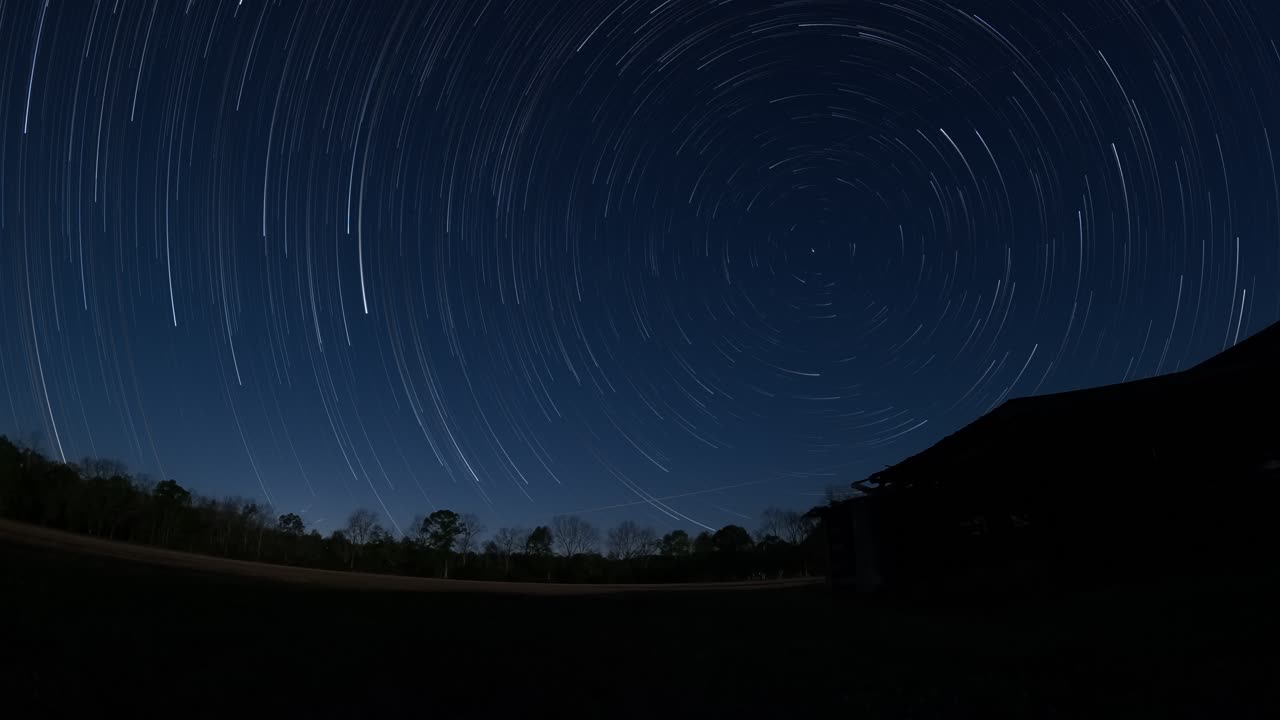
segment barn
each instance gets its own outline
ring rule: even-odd
[[[812,510],[821,519],[829,547],[832,589],[864,592],[888,589],[958,590],[1057,587],[1204,567],[1266,562],[1260,549],[1275,541],[1274,518],[1280,483],[1280,325],[1274,325],[1205,362],[1184,371],[1117,385],[1011,400],[924,451],[855,483],[856,497]]]

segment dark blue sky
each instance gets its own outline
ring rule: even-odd
[[[1261,0],[896,2],[486,2],[8,1],[0,14],[0,432],[39,440],[53,457],[109,456],[207,495],[255,495],[327,532],[358,505],[386,512],[394,525],[441,506],[480,514],[489,527],[546,522],[554,513],[580,511],[602,526],[633,517],[663,528],[748,524],[768,505],[805,509],[823,494],[918,451],[1007,399],[1181,370],[1280,318],[1280,202],[1273,145],[1280,143],[1280,10]]]

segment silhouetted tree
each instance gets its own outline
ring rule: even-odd
[[[492,546],[492,553],[500,558],[502,562],[504,576],[510,572],[510,560],[512,555],[521,548],[528,536],[528,532],[523,530],[503,527],[499,529],[486,547]]]
[[[426,540],[427,546],[434,550],[447,553],[452,551],[460,533],[460,516],[455,512],[448,510],[439,510],[430,514],[424,521],[422,527],[422,533]]]
[[[269,506],[259,507],[255,506],[258,510],[249,520],[255,542],[254,559],[256,560],[261,559],[262,553],[263,545],[268,533],[272,528],[271,518],[273,514],[272,510]]]
[[[731,553],[742,553],[752,549],[753,543],[749,533],[742,527],[735,525],[728,525],[716,531],[712,537],[713,548],[716,552]]]
[[[467,513],[459,516],[457,542],[457,551],[462,559],[462,565],[466,565],[468,555],[475,551],[478,538],[486,530],[476,514]]]
[[[292,513],[278,516],[277,529],[282,538],[281,547],[284,561],[288,562],[291,555],[296,556],[298,547],[301,543],[305,533],[304,523],[299,515]]]
[[[722,579],[743,578],[750,574],[755,558],[751,552],[754,544],[747,530],[737,525],[728,525],[716,531],[711,537],[712,552],[709,559],[715,576]]]
[[[348,518],[345,530],[345,537],[349,542],[349,566],[354,568],[355,560],[366,544],[378,537],[381,533],[385,532],[377,522],[377,515],[370,510],[361,508],[353,512]]]
[[[659,553],[664,556],[669,557],[681,557],[689,555],[692,551],[692,545],[691,540],[687,532],[681,529],[678,529],[664,535],[659,544]]]
[[[554,543],[560,554],[569,557],[593,551],[599,542],[599,531],[592,525],[576,515],[561,515],[555,517],[553,521],[554,533]]]
[[[270,515],[254,501],[247,501],[241,506],[240,511],[239,525],[242,533],[241,544],[242,551],[247,551],[251,542],[251,538],[259,538],[258,547],[260,551],[261,530],[265,527],[264,519]]]
[[[543,577],[547,580],[551,579],[552,548],[556,538],[550,528],[543,526],[537,526],[526,539],[525,548],[526,571],[533,575]]]
[[[85,479],[105,479],[115,477],[126,477],[128,473],[127,466],[122,462],[110,459],[85,457],[80,463],[78,468]]]
[[[157,502],[170,507],[184,507],[190,504],[192,494],[175,481],[171,479],[159,482],[151,493]]]
[[[633,521],[627,520],[608,531],[608,545],[609,557],[622,560],[627,560],[651,554],[656,544],[656,535],[652,528],[642,527]]]
[[[783,534],[786,523],[786,515],[784,511],[776,507],[771,507],[766,509],[762,513],[760,523],[756,534],[757,540],[761,539],[767,536],[772,536],[779,539]]]
[[[155,487],[152,493],[158,513],[155,532],[158,536],[156,541],[160,544],[167,545],[173,538],[174,532],[179,528],[184,512],[191,503],[191,493],[173,480],[169,479],[159,482]]]
[[[423,522],[421,534],[425,537],[427,547],[441,555],[443,560],[443,577],[448,578],[449,557],[459,537],[463,531],[461,517],[455,512],[448,510],[439,510],[430,514]]]
[[[305,531],[303,520],[297,514],[291,513],[279,516],[278,523],[279,530],[286,535],[298,537],[302,536]]]
[[[825,565],[825,542],[795,513],[773,509],[766,512],[759,544],[754,547],[743,529],[732,526],[691,539],[686,531],[676,530],[656,540],[653,531],[628,520],[607,532],[610,559],[596,553],[600,532],[579,517],[556,517],[557,533],[543,526],[530,531],[502,527],[486,545],[483,560],[472,557],[482,526],[476,517],[443,510],[416,519],[408,536],[397,540],[378,523],[378,515],[366,509],[354,511],[344,527],[325,537],[307,527],[296,513],[277,514],[256,498],[202,498],[172,480],[154,482],[141,475],[130,476],[120,462],[87,458],[74,465],[54,461],[0,437],[0,516],[71,531],[230,557],[335,569],[360,567],[366,571],[422,575],[449,574],[453,552],[468,558],[467,577],[561,580],[570,582],[675,581],[739,577],[752,573],[803,574]]]
[[[781,576],[787,563],[787,553],[792,546],[775,535],[765,535],[757,541],[754,548],[757,561],[754,570],[763,577],[772,574]]]
[[[787,511],[784,515],[781,537],[787,542],[796,545],[803,543],[815,530],[815,520],[795,511]]]
[[[372,510],[361,508],[354,511],[349,516],[345,528],[345,536],[356,545],[362,545],[368,542],[378,525],[377,516]]]
[[[525,554],[536,557],[543,557],[552,555],[553,539],[553,534],[550,528],[543,526],[539,526],[530,532],[525,541]]]
[[[325,542],[325,549],[327,554],[333,557],[340,559],[341,563],[349,567],[353,567],[354,563],[354,549],[351,542],[342,530],[334,530]]]

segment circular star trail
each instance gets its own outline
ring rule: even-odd
[[[206,494],[255,494],[326,529],[359,504],[380,509],[394,525],[438,506],[477,511],[497,523],[531,523],[568,511],[643,517],[661,525],[718,527],[773,505],[816,504],[824,486],[848,483],[920,449],[1008,399],[1181,370],[1280,318],[1280,196],[1274,147],[1280,140],[1280,19],[1270,3],[1227,0],[772,2],[717,1],[163,2],[0,2],[0,332],[1,430],[37,440],[52,457],[111,456]]]

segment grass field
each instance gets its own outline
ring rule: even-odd
[[[101,555],[10,538],[0,540],[0,686],[7,708],[30,708],[43,717],[75,708],[188,717],[255,716],[288,712],[300,716],[483,717],[792,717],[834,712],[843,717],[1280,717],[1280,661],[1277,650],[1280,586],[1272,579],[1197,578],[1083,593],[1032,607],[884,608],[837,602],[816,586],[748,592],[617,593],[586,596],[534,596],[489,592],[423,592],[310,585]]]

